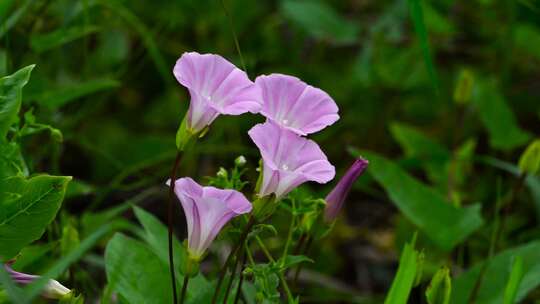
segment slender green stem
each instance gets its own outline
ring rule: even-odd
[[[233,257],[245,241],[246,238],[251,229],[256,222],[256,220],[252,215],[248,221],[239,239],[239,241],[231,251],[228,256],[220,272],[220,274],[212,300],[211,304],[215,304],[217,300],[221,286],[227,271],[228,267],[231,262]]]
[[[294,229],[294,225],[296,221],[295,209],[294,200],[292,202],[293,206],[292,208],[293,212],[289,227],[287,239],[284,247],[281,259],[281,264],[283,265],[285,261],[292,239]]]
[[[236,273],[237,267],[238,269],[238,264],[240,261],[239,257],[237,256],[233,265],[231,268],[231,273],[229,281],[226,288],[225,294],[223,299],[223,303],[226,304],[229,296],[230,291],[232,287]],[[243,251],[239,249],[241,252]]]
[[[282,286],[287,296],[287,302],[290,303],[294,303],[294,298],[286,281],[284,275],[280,272],[278,275]],[[255,236],[256,240],[259,246],[263,252],[264,254],[270,262],[275,263],[275,259],[274,259],[269,251],[260,238],[261,237]]]
[[[297,268],[293,279],[292,286],[294,289],[296,285],[301,271],[302,269],[302,265],[304,264],[299,264]],[[314,239],[310,236],[309,236],[305,239],[307,239],[306,245],[303,252],[303,255],[307,255],[308,254],[312,244],[313,240]]]
[[[235,44],[236,49],[239,55],[243,70],[247,75],[247,69],[245,63],[237,37],[232,18],[225,4],[224,0],[221,0],[221,3],[224,10],[225,14],[228,19],[231,31]]]
[[[169,263],[169,267],[171,278],[173,297],[174,304],[178,303],[177,299],[177,295],[175,273],[173,247],[173,227],[174,223],[173,219],[174,207],[175,196],[174,189],[175,187],[176,173],[178,169],[181,158],[181,153],[179,150],[176,155],[175,161],[171,172],[170,179],[169,195],[168,206],[168,247]],[[185,279],[184,281],[184,285],[187,285]]]
[[[187,289],[189,281],[189,276],[187,275],[184,276],[182,291],[181,290],[180,304],[182,304],[184,303],[187,291]]]
[[[245,267],[247,256],[247,252],[248,250],[246,245],[244,243],[243,250],[242,259],[240,271],[238,284],[236,294],[234,301],[234,304],[237,304],[240,298],[240,296],[242,293],[242,286],[244,278],[243,271]]]

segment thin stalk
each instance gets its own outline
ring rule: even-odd
[[[169,266],[173,295],[174,304],[178,303],[176,285],[175,273],[173,249],[173,226],[174,222],[173,219],[175,195],[174,189],[175,187],[176,173],[178,169],[181,158],[181,153],[179,150],[176,155],[175,161],[171,172],[170,179],[169,195],[168,206],[168,244]],[[187,285],[185,279],[184,281],[185,289]]]
[[[243,272],[243,270],[245,267],[246,262],[247,258],[247,250],[248,250],[245,245],[244,248],[242,256],[242,261],[240,267],[240,271],[238,284],[236,294],[234,301],[234,304],[237,304],[240,298],[240,296],[242,292],[242,286],[244,277]]]
[[[287,296],[287,302],[290,303],[294,303],[294,298],[288,285],[283,274],[284,273],[279,272],[278,275],[282,286]],[[270,262],[275,263],[275,260],[270,253],[260,238],[261,237],[255,236],[256,240],[261,249],[267,258]]]
[[[302,264],[299,264],[296,270],[293,280],[292,285],[294,289],[296,285],[302,268]],[[310,236],[308,236],[307,239],[306,245],[304,249],[303,255],[307,255],[308,254],[310,249],[313,242],[313,238]]]
[[[239,241],[229,254],[220,272],[220,276],[217,283],[215,292],[212,299],[212,304],[216,303],[220,288],[222,284],[229,265],[232,260],[232,258],[238,250],[240,246],[244,243],[247,236],[249,232],[253,226],[256,222],[255,218],[251,215],[245,228],[240,237]]]
[[[475,303],[487,269],[487,267],[491,260],[491,255],[493,255],[497,249],[498,242],[499,242],[505,227],[505,219],[509,214],[512,203],[521,189],[525,180],[527,176],[527,173],[522,173],[514,184],[510,193],[510,195],[499,205],[502,209],[502,215],[500,218],[500,223],[497,230],[496,228],[495,236],[490,245],[490,250],[488,259],[484,263],[481,268],[480,273],[476,281],[472,291],[468,299],[468,303]]]
[[[231,289],[233,284],[236,273],[237,267],[238,269],[238,264],[240,261],[241,260],[237,257],[232,267],[231,272],[230,278],[226,288],[225,295],[223,299],[223,304],[227,304],[227,300]],[[241,252],[243,251],[241,250],[240,250]]]
[[[184,276],[182,291],[181,292],[180,304],[182,304],[184,303],[187,291],[187,289],[189,281],[189,276],[187,275]]]
[[[237,37],[236,33],[234,29],[234,26],[232,18],[225,4],[224,0],[221,0],[221,3],[224,10],[224,12],[229,22],[229,24],[231,31],[235,44],[236,49],[239,55],[243,70],[247,75],[247,69],[245,63]]]
[[[284,264],[286,256],[287,256],[290,245],[292,241],[293,232],[294,228],[294,225],[296,221],[296,216],[293,212],[289,228],[287,238],[283,251],[281,260],[282,265]],[[293,210],[295,210],[294,199],[292,203],[293,205]]]
[[[306,233],[302,233],[302,234],[299,239],[293,250],[293,255],[297,255],[299,254],[306,239],[307,235]],[[290,270],[291,269],[287,269],[285,272],[285,277],[287,277]]]

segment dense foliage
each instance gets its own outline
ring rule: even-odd
[[[289,193],[251,227],[247,215],[235,217],[218,235],[195,270],[189,260],[186,223],[180,203],[175,199],[173,244],[177,293],[181,292],[185,276],[190,278],[185,303],[211,303],[214,293],[220,302],[237,303],[537,303],[540,299],[540,122],[540,92],[537,81],[540,70],[540,6],[529,0],[422,1],[418,0],[368,1],[281,0],[271,1],[228,0],[136,1],[108,0],[1,0],[0,5],[0,263],[0,303],[41,303],[58,300],[65,303],[171,303],[173,299],[168,251],[167,206],[170,190],[167,185],[179,146],[184,151],[175,177],[191,177],[201,185],[238,190],[251,200],[260,187],[261,155],[247,131],[265,120],[261,115],[220,116],[207,128],[197,133],[197,141],[183,144],[182,121],[192,97],[171,72],[177,59],[185,52],[217,53],[245,71],[252,81],[260,74],[280,73],[293,75],[329,94],[339,107],[340,121],[308,137],[319,145],[336,169],[336,178],[327,184],[307,183]],[[369,161],[369,167],[354,185],[336,221],[322,221],[325,197],[359,156]],[[233,263],[240,269],[227,272],[221,290],[216,286],[228,255],[241,240]]]

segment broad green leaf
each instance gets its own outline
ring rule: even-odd
[[[0,248],[0,259],[5,260],[15,256],[23,247],[40,238],[44,232],[49,223],[54,219],[63,199],[67,185],[72,177],[42,175],[38,175],[28,179],[18,176],[2,180],[0,180],[0,242],[2,245]]]
[[[523,264],[523,259],[519,256],[514,258],[509,278],[505,289],[504,296],[504,304],[511,304],[515,303],[515,299],[524,273]]]
[[[505,291],[505,287],[510,279],[511,267],[514,257],[521,256],[523,263],[523,277],[517,291],[516,303],[518,303],[526,297],[529,292],[540,286],[540,254],[540,241],[535,241],[522,246],[506,250],[498,254],[489,260],[479,289],[475,304],[497,304],[502,303]],[[480,263],[458,277],[454,280],[451,304],[456,304],[467,303],[468,300],[481,271],[482,263]]]
[[[517,123],[516,119],[511,109],[493,81],[479,81],[475,87],[472,100],[477,109],[478,113],[483,124],[489,134],[489,139],[490,145],[494,148],[502,150],[511,150],[523,145],[530,140],[531,134],[521,129]]]
[[[20,109],[22,101],[22,89],[27,83],[30,77],[30,75],[35,65],[30,65],[19,70],[12,75],[0,78],[0,141],[4,141],[10,127],[17,119],[17,115]]]
[[[302,255],[287,255],[280,266],[284,269],[286,269],[298,264],[305,262],[314,263],[314,261],[310,258],[306,256]]]
[[[41,52],[52,49],[98,31],[100,27],[92,25],[81,25],[68,28],[61,28],[51,32],[44,34],[33,35],[30,39],[30,45],[34,51]]]
[[[4,143],[0,139],[0,180],[20,174],[24,176],[28,176],[28,169],[26,164],[21,153],[19,145],[13,142]]]
[[[400,258],[398,270],[387,295],[384,304],[406,304],[411,290],[416,277],[418,257],[419,253],[414,248],[414,240],[410,243],[405,244]]]
[[[106,78],[95,79],[79,83],[72,84],[56,89],[50,89],[40,93],[34,94],[29,98],[35,99],[42,105],[52,108],[58,108],[68,103],[76,100],[82,97],[102,91],[112,89],[117,87],[121,84],[117,80]]]
[[[484,223],[480,213],[480,205],[476,204],[465,208],[457,208],[447,201],[440,193],[415,179],[391,161],[372,152],[362,151],[360,154],[370,161],[369,172],[386,191],[392,201],[406,217],[428,236],[437,246],[444,250],[449,250],[462,241]]]
[[[447,304],[450,302],[451,288],[451,281],[449,269],[447,267],[443,267],[438,270],[433,277],[426,291],[426,297],[428,304]]]
[[[110,287],[115,290],[130,303],[172,303],[172,292],[168,267],[148,248],[143,243],[127,237],[122,234],[117,233],[109,242],[106,248],[105,255],[107,280]]]
[[[137,218],[144,228],[145,232],[144,239],[150,246],[150,247],[163,263],[168,263],[169,260],[168,255],[168,229],[153,215],[138,207],[133,207],[133,209]],[[180,244],[176,238],[173,239],[175,258],[175,265],[179,268],[181,262],[187,258],[187,254],[185,248]]]
[[[422,5],[421,0],[408,0],[409,9],[416,33],[419,39],[426,68],[430,76],[431,81],[436,92],[438,95],[439,86],[437,74],[434,66],[430,48],[428,35],[425,24],[424,17],[423,9]]]
[[[284,16],[298,25],[316,39],[328,40],[337,44],[347,44],[354,43],[357,39],[359,30],[357,25],[347,20],[342,17],[323,1],[295,0],[297,1],[285,0],[281,2],[281,10]]]

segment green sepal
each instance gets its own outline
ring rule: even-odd
[[[200,261],[201,261],[203,257],[199,257],[193,256],[190,254],[188,254],[188,258],[182,261],[182,262],[180,266],[180,270],[183,275],[191,278],[195,277],[199,273],[200,265]]]
[[[187,128],[187,113],[186,115],[183,119],[177,131],[176,136],[176,146],[179,152],[180,151],[184,151],[184,150],[189,143],[190,141],[194,139],[196,134],[191,130]]]
[[[271,195],[262,197],[257,197],[253,202],[253,215],[258,222],[262,222],[273,214],[277,208],[279,201],[275,199],[275,195]]]

